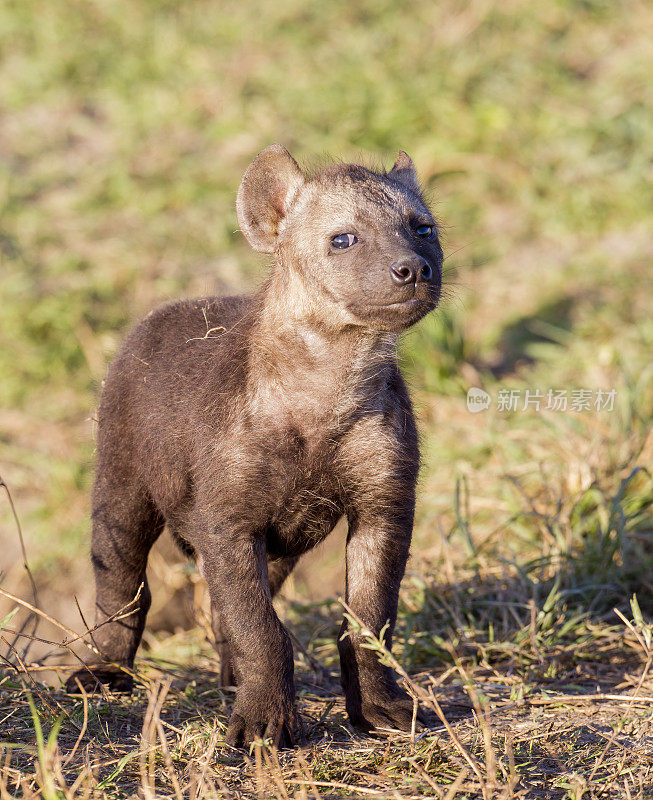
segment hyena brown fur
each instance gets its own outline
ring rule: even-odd
[[[165,524],[186,552],[195,557],[208,584],[223,682],[237,681],[237,693],[226,736],[229,744],[242,747],[260,735],[280,746],[292,744],[301,724],[295,707],[291,640],[273,608],[272,597],[301,555],[324,539],[343,515],[348,519],[346,599],[353,612],[376,634],[383,630],[389,648],[411,539],[419,455],[416,428],[408,394],[396,362],[397,336],[435,307],[440,296],[442,256],[436,224],[424,200],[411,159],[402,151],[391,171],[378,173],[358,165],[334,164],[308,179],[284,147],[274,144],[260,153],[245,173],[236,199],[240,228],[255,250],[273,255],[272,271],[258,295],[179,301],[149,314],[131,333],[109,371],[99,410],[97,473],[93,493],[92,559],[96,583],[96,645],[106,661],[132,668],[150,602],[145,570],[150,549]],[[409,729],[414,704],[353,630],[338,641],[347,713],[356,727]],[[130,689],[130,676],[99,659],[70,677],[69,687]],[[129,617],[113,618],[138,595]]]

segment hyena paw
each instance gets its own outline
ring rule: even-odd
[[[132,676],[116,667],[108,665],[89,665],[73,673],[66,682],[65,688],[67,693],[74,694],[79,694],[82,690],[88,693],[100,693],[103,687],[112,693],[123,693],[130,694],[133,690],[134,682]]]

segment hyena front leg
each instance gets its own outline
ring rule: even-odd
[[[237,685],[238,678],[235,672],[228,634],[219,608],[212,605],[212,625],[215,641],[215,648],[218,654],[220,662],[220,686],[226,686]],[[269,588],[272,598],[280,590],[284,582],[292,571],[299,559],[298,556],[274,559],[268,558],[267,563]]]

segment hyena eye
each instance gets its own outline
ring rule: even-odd
[[[433,227],[429,225],[419,225],[415,230],[416,235],[422,238],[430,239],[433,234]]]
[[[350,247],[355,244],[358,240],[356,236],[350,233],[345,233],[337,235],[332,238],[331,243],[332,247],[336,249],[345,249]]]

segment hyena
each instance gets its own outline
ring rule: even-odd
[[[147,555],[165,524],[186,554],[196,560],[208,586],[222,683],[238,685],[226,737],[229,744],[243,747],[257,737],[269,737],[276,746],[293,745],[301,724],[295,705],[292,642],[271,601],[302,554],[323,540],[343,515],[347,519],[346,602],[357,617],[390,648],[399,592],[411,541],[419,457],[416,427],[408,393],[397,364],[397,336],[435,308],[440,296],[443,257],[436,222],[425,201],[412,160],[402,150],[390,171],[375,171],[355,164],[333,164],[308,177],[284,147],[275,144],[262,151],[249,166],[239,187],[236,204],[240,228],[254,250],[271,255],[271,272],[255,295],[178,301],[151,313],[131,332],[108,372],[99,409],[97,472],[93,491],[91,555],[96,583],[96,643],[100,656],[70,678],[69,689],[74,692],[77,679],[90,692],[103,683],[116,691],[131,691],[131,677],[119,667],[132,667],[151,599],[146,580]],[[376,727],[410,729],[414,703],[383,664],[345,620],[338,643],[347,713],[353,725],[368,731]],[[135,598],[130,615],[115,615]],[[427,713],[420,708],[418,719],[427,724]]]

